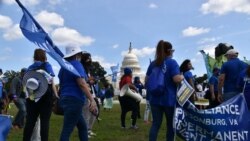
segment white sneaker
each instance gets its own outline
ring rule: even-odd
[[[93,131],[89,130],[88,133],[90,136],[96,136],[96,133],[92,132]]]

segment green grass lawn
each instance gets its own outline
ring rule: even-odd
[[[148,134],[151,124],[145,124],[142,119],[138,119],[137,122],[139,129],[135,130],[131,129],[121,129],[120,124],[120,108],[119,104],[114,104],[114,108],[110,111],[106,111],[101,108],[101,113],[100,118],[102,119],[100,122],[96,122],[93,128],[93,130],[97,135],[98,136],[88,139],[91,141],[143,141],[147,141],[148,139]],[[60,116],[52,114],[51,120],[50,122],[49,141],[58,141],[62,127],[63,116]],[[8,136],[8,141],[20,141],[22,140],[22,136],[23,130],[11,129],[11,130]],[[165,141],[166,126],[166,122],[164,118],[162,125],[162,126],[158,135],[158,141]],[[77,129],[75,129],[71,136],[71,141],[79,141],[77,131]],[[129,112],[126,117],[126,125],[129,127],[131,123],[130,118],[131,112]],[[11,115],[15,115],[16,109],[14,105],[13,105],[9,112]],[[143,116],[144,112],[145,104],[141,104],[141,115]]]

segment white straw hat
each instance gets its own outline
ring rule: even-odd
[[[64,58],[67,58],[77,54],[78,53],[82,52],[81,48],[77,46],[67,46],[66,49],[66,55],[65,53]]]
[[[29,78],[26,83],[26,87],[32,90],[36,90],[39,86],[39,83],[37,79],[33,78]]]
[[[26,87],[29,94],[30,96],[30,94],[34,94],[34,97],[35,99],[40,98],[45,94],[48,88],[48,82],[44,75],[41,73],[34,71],[28,71],[24,76],[22,82],[23,86],[25,86]]]

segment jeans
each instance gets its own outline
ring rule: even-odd
[[[167,128],[166,137],[166,141],[174,141],[174,136],[173,121],[174,111],[174,107],[169,107],[157,105],[150,105],[151,107],[152,114],[153,118],[153,122],[152,125],[150,129],[149,136],[149,141],[156,141],[157,139],[158,132],[162,123],[163,115],[164,114],[165,114],[167,123],[166,124]]]
[[[88,141],[88,136],[87,127],[86,123],[84,119],[82,110],[83,108],[84,102],[77,98],[69,96],[64,96],[60,98],[60,102],[59,102],[62,108],[63,108],[64,114],[63,128],[61,132],[60,141],[69,141],[70,135],[72,132],[75,126],[77,126],[78,130],[78,133],[80,141]]]
[[[23,98],[17,98],[17,100],[15,102],[16,108],[17,106],[18,111],[15,118],[13,122],[13,125],[16,125],[20,127],[21,128],[25,127],[24,126],[24,120],[27,113],[26,112],[26,100]]]

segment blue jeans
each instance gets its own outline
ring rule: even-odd
[[[153,122],[151,128],[150,127],[149,137],[149,141],[156,141],[157,139],[158,132],[162,123],[163,115],[164,113],[166,118],[167,123],[166,124],[167,128],[166,137],[166,141],[174,141],[174,136],[173,121],[174,111],[174,107],[169,107],[157,105],[150,105],[151,107],[152,114],[153,118]]]
[[[27,113],[26,108],[26,100],[23,98],[16,98],[18,99],[14,102],[18,110],[18,111],[15,118],[13,122],[13,125],[16,125],[20,127],[21,128],[25,127],[24,126],[24,120]]]
[[[86,123],[84,119],[82,111],[83,109],[84,102],[77,98],[69,96],[63,96],[62,98],[61,96],[59,103],[63,109],[64,113],[64,115],[63,128],[61,132],[60,141],[69,141],[70,135],[72,132],[75,126],[77,126],[78,130],[78,133],[80,141],[88,141],[88,135]]]

